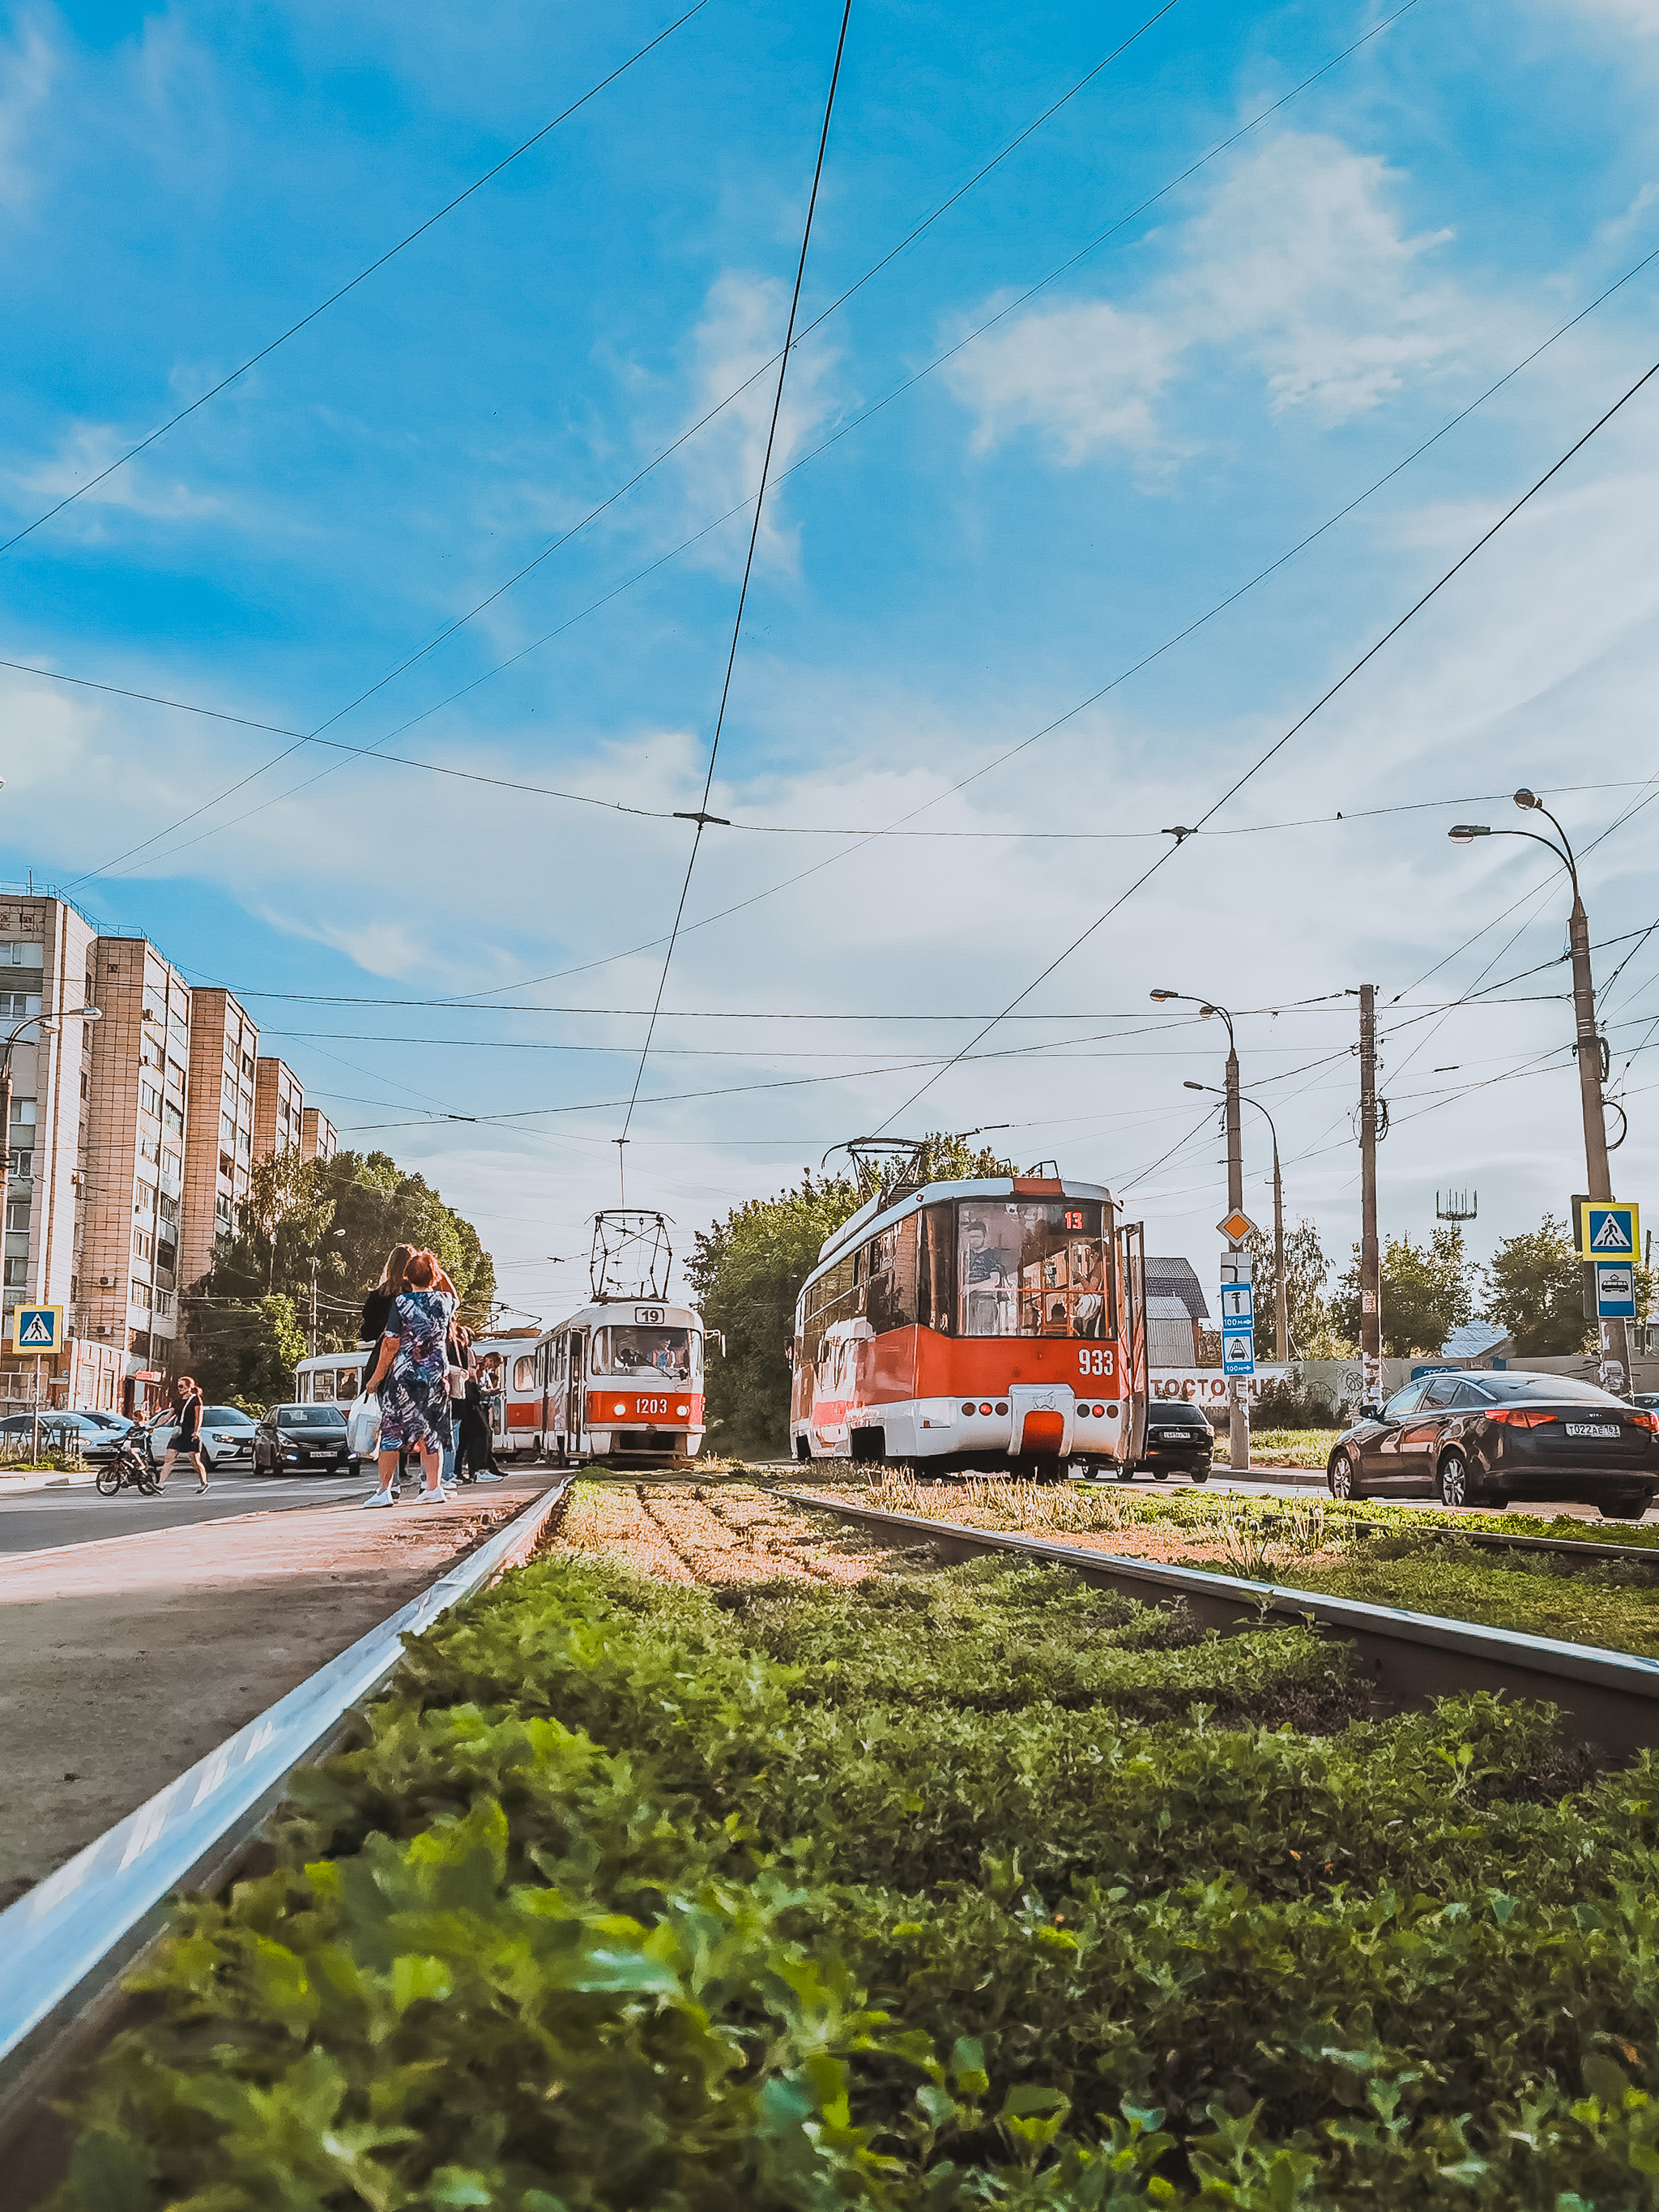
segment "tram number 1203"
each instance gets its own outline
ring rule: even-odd
[[[1080,1349],[1079,1354],[1079,1372],[1084,1376],[1110,1376],[1114,1372],[1114,1348],[1109,1346]]]

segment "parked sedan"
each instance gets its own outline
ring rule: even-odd
[[[1659,1487],[1659,1415],[1576,1378],[1524,1370],[1436,1373],[1408,1384],[1380,1407],[1370,1407],[1336,1443],[1327,1466],[1332,1496],[1432,1495],[1447,1505],[1506,1504],[1512,1499],[1561,1499],[1594,1503],[1606,1518],[1640,1518]]]
[[[1196,1406],[1182,1400],[1154,1401],[1148,1405],[1144,1451],[1133,1471],[1149,1471],[1156,1480],[1165,1480],[1171,1472],[1185,1474],[1196,1484],[1208,1480],[1211,1471],[1214,1434],[1203,1412]]]
[[[77,1440],[84,1459],[100,1462],[112,1458],[127,1425],[118,1417],[89,1414],[84,1412],[43,1408],[39,1417],[40,1449],[60,1452],[68,1448],[72,1439]],[[28,1413],[11,1413],[0,1419],[0,1437],[27,1439],[31,1436],[33,1416]],[[113,1419],[121,1425],[112,1429],[104,1425]]]
[[[290,1403],[272,1407],[258,1426],[253,1446],[253,1471],[257,1474],[276,1474],[348,1473],[351,1468],[344,1414],[337,1406]]]
[[[222,1406],[204,1406],[200,1425],[204,1452],[210,1468],[216,1471],[247,1471],[252,1465],[256,1425],[252,1417],[238,1407]],[[159,1466],[178,1432],[176,1424],[162,1419],[149,1431],[149,1449],[152,1461]]]

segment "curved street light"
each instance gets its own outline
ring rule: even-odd
[[[1229,1051],[1225,1065],[1225,1107],[1229,1214],[1243,1212],[1242,1115],[1240,1109],[1240,1072],[1231,1012],[1218,1003],[1160,987],[1148,994],[1155,1003],[1182,1002],[1197,1005],[1201,1018],[1219,1018],[1225,1025],[1229,1039]],[[1249,1465],[1249,1394],[1238,1388],[1239,1377],[1228,1377],[1230,1462],[1233,1472],[1247,1472]]]
[[[1276,1128],[1269,1110],[1255,1096],[1241,1093],[1241,1100],[1262,1112],[1269,1127],[1272,1147],[1274,1220],[1275,1305],[1276,1358],[1280,1364],[1286,1364],[1290,1358],[1286,1287],[1285,1268],[1282,1182]],[[1188,1079],[1182,1087],[1211,1095],[1225,1096],[1214,1087]]]
[[[1451,841],[1463,845],[1492,836],[1517,837],[1542,845],[1568,872],[1574,890],[1569,931],[1576,1028],[1574,1051],[1578,1068],[1589,1198],[1599,1202],[1613,1199],[1605,1117],[1607,1104],[1601,1088],[1610,1064],[1606,1044],[1598,1030],[1591,965],[1589,925],[1571,843],[1562,825],[1531,790],[1522,787],[1514,793],[1514,804],[1522,811],[1540,812],[1556,832],[1554,839],[1529,830],[1497,830],[1481,823],[1455,823],[1447,834]],[[1619,1319],[1599,1322],[1603,1371],[1616,1362],[1620,1395],[1632,1389],[1627,1322]]]

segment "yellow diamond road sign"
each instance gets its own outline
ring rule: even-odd
[[[1217,1224],[1219,1232],[1231,1243],[1237,1244],[1255,1231],[1256,1224],[1240,1210],[1231,1213]]]
[[[13,1342],[15,1352],[54,1354],[64,1346],[64,1309],[60,1306],[19,1306],[13,1310]]]

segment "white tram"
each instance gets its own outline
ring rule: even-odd
[[[544,1331],[538,1325],[473,1337],[471,1346],[489,1430],[492,1450],[498,1460],[505,1456],[535,1456],[542,1448],[543,1407],[538,1354]],[[343,1411],[361,1392],[362,1381],[380,1347],[359,1346],[348,1351],[319,1355],[299,1361],[295,1370],[296,1403],[337,1404]]]

